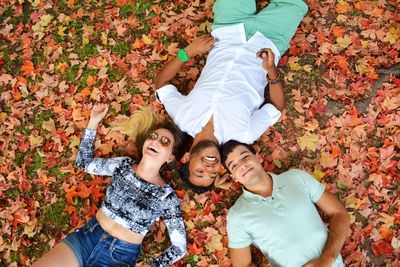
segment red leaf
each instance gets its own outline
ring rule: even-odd
[[[372,249],[375,256],[383,256],[390,257],[394,250],[394,249],[390,244],[386,242],[381,240],[372,244]]]

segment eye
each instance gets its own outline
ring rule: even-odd
[[[249,157],[249,155],[247,155],[243,158],[246,159],[250,158]]]
[[[162,136],[160,140],[161,140],[161,143],[166,146],[167,146],[171,143],[170,139],[164,136]]]
[[[155,132],[151,132],[148,134],[148,138],[154,140],[158,138],[158,134]]]

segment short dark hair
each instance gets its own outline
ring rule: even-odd
[[[194,184],[190,182],[189,177],[190,177],[189,164],[187,163],[183,164],[179,167],[179,174],[183,183],[184,187],[187,189],[189,189],[196,193],[200,194],[206,192],[211,191],[212,187],[213,189],[214,184],[212,184],[206,187],[194,185]]]
[[[247,144],[234,140],[230,140],[224,144],[220,147],[221,161],[223,165],[228,172],[230,172],[226,164],[226,161],[229,154],[238,146],[243,146],[247,148],[248,150],[254,154],[256,154],[256,151],[252,145]]]

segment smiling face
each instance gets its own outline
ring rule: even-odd
[[[249,149],[242,145],[238,145],[228,154],[225,163],[234,180],[240,183],[246,187],[257,184],[260,181],[264,174],[264,170],[262,166],[259,158],[253,153]]]
[[[142,154],[143,152],[143,159],[147,158],[151,158],[153,160],[157,161],[161,165],[166,162],[168,163],[173,161],[175,157],[172,153],[174,141],[174,137],[171,132],[163,128],[161,128],[149,133],[143,145]]]
[[[219,168],[221,167],[219,150],[217,145],[211,141],[205,141],[200,142],[193,147],[190,154],[189,171],[190,172],[189,181],[193,184],[197,186],[206,187],[212,185],[217,176]]]

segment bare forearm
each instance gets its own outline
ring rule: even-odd
[[[280,80],[276,83],[269,82],[269,95],[271,103],[279,110],[282,111],[285,107],[285,98],[283,86],[281,81]],[[269,79],[273,80],[279,78],[279,73],[276,67],[275,67],[270,70],[269,69],[268,75]]]
[[[181,61],[176,57],[175,58],[166,64],[161,70],[158,74],[155,79],[155,85],[157,89],[161,87],[165,84],[167,83],[175,77],[177,73],[181,68],[184,63]]]
[[[99,122],[99,121],[92,119],[90,119],[86,128],[88,129],[92,129],[97,130],[97,129]]]
[[[279,83],[269,85],[269,90],[270,100],[273,105],[279,110],[282,111],[285,107],[285,99],[284,90],[281,82],[277,82]]]
[[[332,216],[330,225],[329,230],[328,239],[321,256],[321,258],[331,259],[333,263],[338,255],[345,241],[347,234],[348,236],[350,221],[349,216],[346,211],[342,213],[338,214]]]

